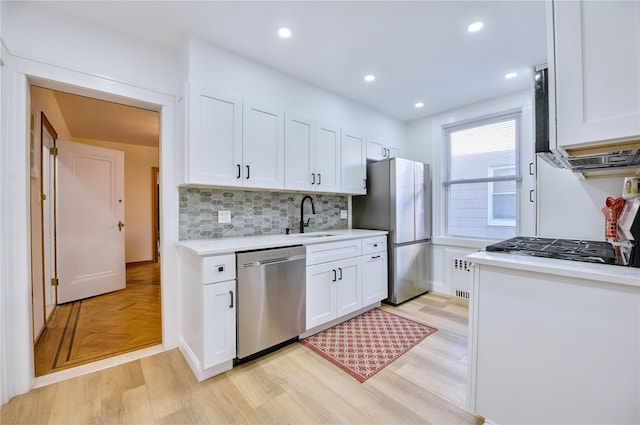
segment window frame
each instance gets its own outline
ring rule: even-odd
[[[481,240],[492,239],[488,236],[451,235],[449,225],[450,209],[450,190],[452,186],[460,184],[479,183],[487,183],[487,194],[491,195],[494,182],[505,181],[516,181],[516,216],[515,220],[495,220],[492,224],[489,207],[493,205],[491,199],[487,209],[488,217],[486,226],[491,227],[505,226],[514,227],[515,232],[518,233],[519,225],[519,200],[520,195],[519,184],[522,180],[521,167],[521,152],[523,141],[523,108],[519,108],[499,112],[489,115],[473,117],[462,122],[452,122],[442,126],[442,161],[443,165],[441,182],[444,196],[443,236],[447,238],[462,238],[470,240]],[[514,175],[495,177],[491,176],[466,179],[450,179],[451,157],[451,133],[502,122],[514,120],[516,125],[515,139],[514,170]]]

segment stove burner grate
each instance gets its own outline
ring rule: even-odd
[[[610,243],[602,241],[592,241],[561,239],[526,237],[516,237],[486,247],[486,251],[491,252],[499,252],[567,260],[585,262],[608,264],[616,264],[616,257],[614,249]]]

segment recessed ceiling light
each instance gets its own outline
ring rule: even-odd
[[[287,28],[283,27],[278,30],[278,35],[282,38],[289,38],[292,34],[291,30]]]
[[[517,76],[517,73],[515,72],[510,72],[506,74],[505,73],[504,78],[509,79],[511,79]]]
[[[476,32],[482,29],[484,24],[480,20],[469,25],[467,29],[469,33],[470,32]]]
[[[417,108],[422,108],[424,105],[424,103],[422,102],[418,102],[413,105]]]
[[[364,80],[367,82],[371,82],[375,80],[375,76],[371,74],[364,76]]]

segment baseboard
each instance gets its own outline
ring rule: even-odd
[[[223,373],[233,368],[233,361],[232,359],[207,369],[203,369],[199,361],[184,339],[180,335],[179,340],[179,349],[199,383],[200,382],[219,374]]]
[[[381,306],[381,302],[378,302],[362,308],[347,315],[340,317],[311,329],[306,331],[299,336],[300,339],[302,339],[327,329],[346,321],[352,318],[360,315],[374,308]]]
[[[157,263],[152,260],[144,260],[146,261],[129,262],[125,262],[126,266],[130,266],[147,265],[153,264]]]

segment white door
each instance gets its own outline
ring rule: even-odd
[[[58,302],[63,303],[93,296],[125,288],[125,263],[124,248],[125,244],[124,213],[124,152],[64,141],[57,141],[59,170],[58,187],[58,269],[59,273]]]

